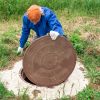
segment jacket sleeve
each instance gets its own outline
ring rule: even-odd
[[[47,21],[52,31],[55,31],[59,33],[59,35],[63,35],[64,33],[63,28],[62,30],[62,25],[61,25],[53,11],[49,10],[48,12],[47,10]]]
[[[23,48],[25,44],[26,43],[30,33],[30,28],[28,26],[28,19],[24,14],[23,19],[23,23],[22,30],[22,34],[20,40],[20,47],[22,47]]]

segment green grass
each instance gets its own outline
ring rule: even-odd
[[[100,0],[49,0],[51,1],[45,0],[29,0],[31,1],[23,0],[0,0],[0,16],[1,14],[0,19],[4,18],[2,19],[8,19],[12,17],[10,16],[14,16],[14,18],[18,18],[19,15],[23,15],[29,7],[30,6],[33,4],[37,4],[41,6],[46,6],[54,10],[54,11],[57,10],[62,10],[66,9],[70,15],[70,13],[75,13],[79,12],[79,14],[84,14],[92,16],[99,16],[100,14]]]
[[[88,54],[85,54],[81,56],[80,57],[84,65],[88,71],[86,76],[89,77],[92,83],[100,84],[100,70],[98,70],[96,69],[100,67],[100,55],[99,55],[95,57],[96,56],[92,56]]]
[[[79,33],[73,33],[70,37],[71,42],[72,42],[75,49],[78,55],[85,67],[88,71],[86,75],[86,76],[90,78],[91,82],[94,83],[100,84],[100,70],[96,70],[100,67],[100,53],[97,52],[95,48],[95,41],[92,42],[87,40],[87,41],[81,39]],[[89,48],[93,48],[91,50],[93,51],[88,51]]]
[[[9,100],[14,97],[14,95],[12,91],[8,91],[3,84],[3,83],[0,82],[0,100]]]
[[[75,33],[75,32],[71,35],[69,36],[71,37],[69,37],[72,43],[73,43],[73,47],[74,47],[78,55],[79,54],[83,54],[86,47],[86,42],[83,40],[81,40],[79,33]]]
[[[12,30],[10,29],[9,31],[4,33],[5,34],[0,35],[0,68],[2,68],[6,66],[8,64],[9,64],[10,61],[15,59],[16,55],[16,50],[18,45],[18,41],[16,37],[17,32],[13,29]]]
[[[16,97],[13,92],[14,91],[8,91],[3,84],[3,83],[0,82],[0,100],[30,100],[30,99],[27,93],[27,89],[22,92],[24,93],[20,93],[20,91],[17,97]]]
[[[59,99],[60,100],[70,100],[72,99],[68,96],[64,96]]]
[[[76,100],[99,100],[100,98],[100,91],[98,91],[88,86],[85,88],[85,89],[77,94]]]

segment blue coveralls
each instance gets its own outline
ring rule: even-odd
[[[20,47],[22,47],[23,48],[29,36],[30,32],[31,29],[35,31],[38,38],[39,37],[44,36],[45,35],[51,31],[51,30],[54,31],[58,32],[60,34],[58,35],[63,35],[64,33],[61,25],[56,16],[53,12],[53,10],[52,12],[49,8],[45,7],[41,7],[43,11],[43,15],[41,16],[40,20],[36,25],[27,18],[29,17],[25,14],[24,13],[23,19],[22,34],[20,40]]]

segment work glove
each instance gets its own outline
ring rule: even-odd
[[[50,31],[50,33],[49,33],[52,40],[56,40],[57,36],[58,38],[59,33],[55,31]]]
[[[17,54],[21,54],[22,56],[23,52],[23,48],[19,47],[18,46]]]

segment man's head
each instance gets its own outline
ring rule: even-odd
[[[30,21],[31,21],[35,24],[37,24],[40,20],[42,14],[41,9],[41,7],[37,5],[32,5],[32,7],[31,5],[27,11],[27,14]]]

